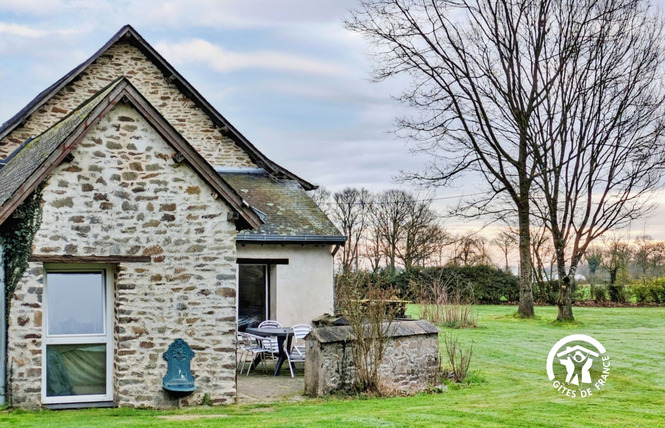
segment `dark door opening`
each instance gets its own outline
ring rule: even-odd
[[[268,265],[257,265],[243,264],[239,265],[238,320],[238,327],[240,331],[244,331],[248,327],[257,326],[260,322],[269,318],[269,299]]]

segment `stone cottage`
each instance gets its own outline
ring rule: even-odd
[[[239,324],[275,318],[286,325],[309,321],[333,307],[333,254],[346,240],[305,192],[316,187],[265,157],[216,110],[130,26],[125,26],[90,58],[44,91],[0,128],[0,263],[0,288],[3,292],[0,335],[0,392],[11,405],[23,407],[131,406],[170,407],[177,404],[176,398],[161,388],[167,365],[162,356],[174,339],[183,338],[195,352],[191,365],[197,388],[181,404],[199,404],[206,393],[214,403],[234,403],[236,394],[236,332]],[[12,265],[29,256],[27,268],[21,277],[13,277]],[[31,255],[21,251],[18,237],[31,236]]]

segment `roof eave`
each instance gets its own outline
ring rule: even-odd
[[[338,244],[342,245],[347,241],[347,236],[324,235],[278,235],[248,234],[237,234],[236,241],[240,243],[282,244],[320,244],[331,245]]]

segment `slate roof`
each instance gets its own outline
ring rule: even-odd
[[[266,172],[245,172],[241,173],[229,172],[219,172],[223,179],[254,208],[258,211],[264,223],[259,229],[242,231],[237,236],[237,242],[275,242],[342,243],[346,241],[346,237],[342,235],[296,180],[275,178]]]
[[[14,116],[0,126],[0,140],[6,136],[63,88],[78,77],[85,69],[102,55],[114,44],[120,42],[126,42],[136,47],[163,72],[166,78],[172,78],[175,85],[200,108],[204,111],[219,128],[227,130],[224,135],[233,140],[258,165],[273,174],[288,177],[298,181],[306,190],[311,190],[317,187],[277,164],[268,158],[262,153],[225,118],[171,65],[130,25],[125,25],[95,53],[89,58],[39,94]]]
[[[259,215],[249,207],[242,197],[221,178],[210,164],[169,124],[125,77],[120,77],[99,92],[41,135],[24,145],[11,156],[0,172],[0,225],[14,210],[57,165],[61,163],[76,145],[79,139],[111,108],[120,101],[130,103],[176,151],[226,202],[232,209],[238,213],[241,221],[240,226],[257,228],[263,224]]]
[[[52,127],[20,148],[13,155],[0,171],[0,207],[6,204],[9,200],[28,179],[55,151],[76,128],[87,119],[91,112],[116,88],[120,81],[118,80],[109,85],[106,89],[101,91]]]

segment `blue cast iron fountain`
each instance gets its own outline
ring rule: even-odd
[[[195,380],[190,368],[190,363],[195,354],[187,343],[183,340],[179,338],[174,341],[163,355],[163,359],[167,361],[167,372],[163,379],[163,388],[175,395],[182,396],[186,395],[196,390]]]

